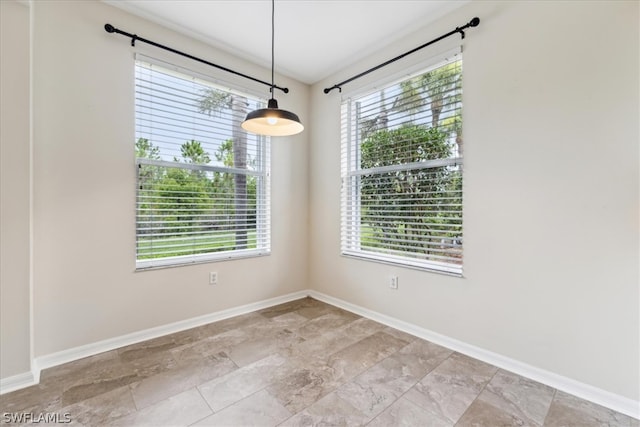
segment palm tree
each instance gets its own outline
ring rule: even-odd
[[[374,132],[378,130],[387,129],[389,121],[388,117],[391,112],[407,113],[412,123],[414,115],[427,105],[431,113],[431,127],[436,128],[444,127],[448,134],[455,132],[460,153],[462,141],[460,126],[451,126],[451,122],[446,126],[441,122],[440,118],[444,108],[461,102],[461,94],[459,89],[461,84],[461,70],[458,63],[454,62],[428,72],[400,83],[400,92],[389,106],[386,100],[387,96],[384,89],[380,93],[380,111],[375,117],[361,118],[360,123],[362,140],[364,140]]]
[[[424,87],[430,103],[432,127],[436,128],[440,126],[440,116],[444,107],[456,103],[460,102],[461,94],[459,90],[462,76],[460,67],[458,62],[453,62],[433,70],[420,76],[420,84]]]
[[[245,97],[211,88],[206,88],[198,101],[199,111],[210,116],[230,108],[234,117],[244,117],[248,111],[248,102]],[[236,249],[246,249],[248,245],[247,231],[248,219],[247,176],[243,174],[234,174],[234,193]],[[234,167],[240,169],[247,169],[247,133],[242,129],[240,120],[234,120],[232,129],[233,155]]]

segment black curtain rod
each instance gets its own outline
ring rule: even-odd
[[[103,28],[109,33],[117,33],[131,38],[131,46],[135,46],[135,41],[140,41],[151,45],[191,59],[196,61],[222,70],[259,83],[269,86],[272,93],[274,87],[281,90],[285,93],[289,92],[289,88],[284,88],[256,78],[247,75],[213,63],[175,49],[138,36],[138,35],[129,33],[116,28],[107,23]]]
[[[479,25],[480,21],[479,17],[475,17],[469,22],[461,27],[457,27],[453,30],[443,35],[424,44],[402,54],[384,62],[348,79],[336,84],[329,88],[325,88],[323,93],[327,94],[334,89],[338,89],[341,93],[342,89],[341,86],[377,70],[409,55],[421,49],[437,42],[454,34],[460,33],[463,40],[465,36],[464,30],[470,27],[475,27]]]

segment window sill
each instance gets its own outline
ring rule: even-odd
[[[248,250],[220,253],[171,257],[158,259],[142,260],[137,260],[135,271],[138,272],[153,270],[188,266],[216,262],[229,261],[266,256],[271,254],[270,250],[254,250]]]
[[[449,264],[439,263],[431,261],[429,262],[405,258],[366,252],[344,251],[340,254],[344,257],[383,264],[390,265],[428,272],[441,274],[449,276],[463,278],[462,266],[456,266]]]

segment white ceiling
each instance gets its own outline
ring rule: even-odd
[[[276,0],[275,5],[275,71],[309,84],[314,83],[420,28],[468,2],[463,0]],[[103,0],[107,3],[185,34],[263,66],[271,68],[271,0]],[[189,46],[170,46],[187,52]],[[120,28],[135,34],[136,28]],[[140,37],[154,38],[140,33]],[[269,76],[255,76],[269,80]],[[214,62],[216,58],[203,58]]]

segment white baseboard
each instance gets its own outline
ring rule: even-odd
[[[4,394],[34,385],[38,383],[35,376],[32,372],[26,372],[24,373],[5,378],[0,379],[0,394]]]
[[[228,309],[189,319],[172,323],[93,343],[36,358],[34,364],[38,372],[44,369],[129,345],[196,327],[269,307],[308,296],[309,292],[305,290],[296,292],[273,298]]]
[[[410,334],[509,371],[581,398],[640,420],[640,402],[601,389],[516,360],[463,342],[414,325],[319,292],[310,289],[308,293],[311,297],[354,313]]]
[[[259,310],[308,296],[309,292],[304,290],[265,300],[181,321],[128,334],[35,358],[32,371],[0,380],[0,395],[33,385],[38,384],[41,370],[129,345],[211,323],[217,321]]]

